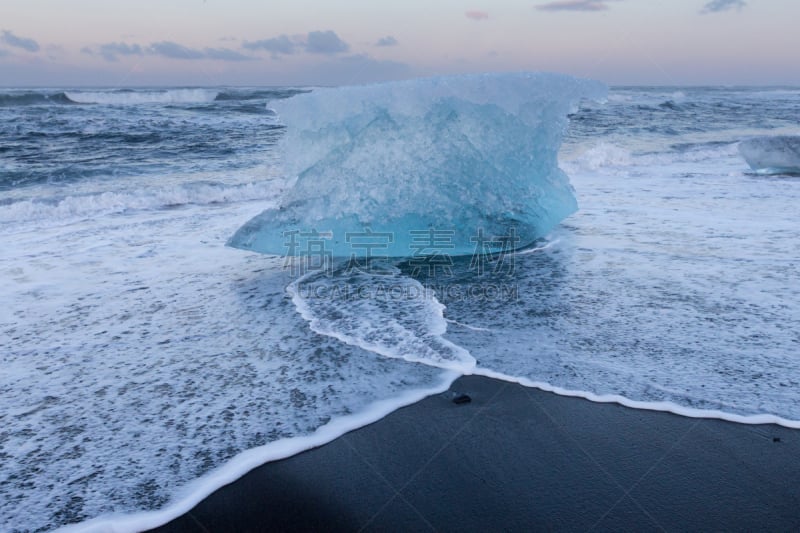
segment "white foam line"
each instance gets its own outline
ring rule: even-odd
[[[235,481],[253,469],[269,462],[287,458],[307,450],[324,445],[347,433],[378,421],[396,410],[419,401],[431,395],[447,391],[455,380],[464,375],[476,375],[509,382],[567,397],[581,398],[597,403],[614,403],[630,408],[650,411],[667,412],[690,418],[715,419],[750,425],[765,424],[774,424],[793,429],[800,429],[800,422],[769,414],[749,415],[738,415],[716,410],[708,410],[684,407],[670,402],[648,402],[633,400],[620,395],[610,394],[601,395],[585,391],[564,389],[547,383],[509,375],[487,369],[474,367],[470,369],[454,370],[444,370],[440,384],[429,389],[409,391],[392,399],[377,401],[361,413],[336,418],[309,435],[279,440],[240,453],[224,465],[185,486],[177,497],[175,502],[160,510],[129,514],[106,515],[82,523],[66,526],[56,531],[64,533],[121,533],[136,532],[157,527],[183,515],[216,490]],[[301,315],[307,320],[313,319],[313,314],[291,284],[287,289]],[[470,326],[447,319],[452,323],[475,329]],[[296,280],[295,284],[310,276],[306,275]]]
[[[314,315],[310,308],[299,294],[297,287],[303,282],[317,274],[315,271],[310,271],[300,277],[286,287],[286,291],[291,297],[293,303],[303,319],[309,322],[316,320]]]
[[[216,490],[235,481],[253,469],[269,462],[287,458],[307,450],[324,445],[351,431],[374,423],[400,408],[416,403],[429,396],[447,391],[455,380],[462,376],[458,371],[444,371],[440,384],[430,389],[410,391],[394,399],[377,401],[362,413],[340,417],[319,428],[310,435],[279,440],[241,453],[221,467],[185,486],[177,501],[160,510],[139,513],[102,516],[82,523],[66,526],[56,531],[63,533],[132,533],[161,526],[183,515]],[[512,376],[482,368],[475,368],[463,375],[476,375],[509,382],[563,396],[581,398],[597,403],[615,403],[630,408],[650,411],[667,412],[690,418],[717,419],[749,425],[774,424],[793,429],[800,429],[800,422],[769,414],[753,415],[737,415],[717,410],[707,410],[683,407],[669,402],[643,402],[612,394],[600,395],[585,391],[570,390],[521,377]]]
[[[467,350],[441,336],[446,332],[446,322],[443,330],[439,335],[439,341],[466,357],[455,361],[447,360],[436,362],[410,353],[400,354],[389,349],[377,343],[372,343],[346,335],[322,326],[320,319],[316,317],[311,309],[297,290],[301,282],[319,273],[313,271],[302,276],[288,286],[286,290],[299,313],[309,324],[310,329],[316,333],[333,338],[345,344],[352,346],[389,358],[403,360],[414,363],[421,363],[432,367],[455,371],[461,373],[468,373],[475,365],[475,360]],[[444,305],[434,298],[435,302],[440,306],[440,315],[443,319]]]
[[[711,419],[716,419],[748,425],[774,424],[793,429],[800,429],[800,421],[792,420],[771,414],[739,415],[717,410],[691,408],[678,405],[671,402],[650,402],[633,400],[623,396],[614,394],[605,394],[601,395],[586,391],[564,389],[544,382],[533,381],[523,377],[512,376],[482,368],[476,368],[471,371],[471,375],[477,375],[514,383],[527,387],[553,393],[560,396],[582,398],[597,403],[615,403],[630,408],[650,411],[667,412],[690,418]]]
[[[534,388],[561,396],[581,398],[597,403],[615,403],[630,408],[649,411],[666,412],[690,418],[715,419],[750,425],[767,424],[774,424],[793,429],[800,429],[800,421],[788,419],[773,414],[740,415],[718,410],[692,408],[683,406],[670,402],[650,402],[635,400],[616,394],[598,394],[587,391],[565,389],[545,382],[534,381],[524,377],[513,376],[474,366],[470,368],[461,367],[452,369],[467,375],[477,375],[519,384],[526,387]],[[305,319],[310,321],[314,320],[313,314],[290,284],[289,291],[298,310]],[[407,360],[444,368],[423,359],[417,360],[409,358]],[[446,318],[448,322],[455,323],[472,329],[472,327]],[[309,276],[303,276],[294,283],[298,283]],[[370,351],[379,352],[364,346],[359,346]],[[471,355],[469,351],[461,347],[467,354]],[[353,343],[346,340],[340,339],[349,344]],[[324,333],[334,337],[338,339],[338,336]],[[544,246],[547,247],[559,241]]]
[[[477,327],[466,324],[450,319],[446,319],[448,323],[450,323],[469,329],[474,331],[491,332],[492,330],[487,328]]]
[[[309,435],[279,440],[240,453],[224,465],[185,486],[177,497],[175,502],[160,510],[129,514],[115,514],[98,517],[82,523],[66,526],[57,530],[62,533],[131,533],[154,528],[165,524],[185,514],[216,490],[237,480],[250,471],[266,463],[287,458],[307,450],[324,445],[351,431],[361,428],[378,421],[398,409],[416,403],[429,396],[445,392],[461,374],[456,372],[444,371],[440,383],[433,388],[410,391],[392,399],[377,401],[363,412],[336,418]]]
[[[542,246],[529,249],[526,249],[515,252],[515,255],[525,255],[534,253],[548,249],[560,243],[560,238],[550,242]]]

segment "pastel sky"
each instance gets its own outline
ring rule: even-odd
[[[692,85],[697,84],[800,85],[800,31],[800,0],[355,0],[112,0],[1,0],[0,5],[0,86],[270,85],[339,85],[462,72],[540,70],[563,72],[616,84]]]

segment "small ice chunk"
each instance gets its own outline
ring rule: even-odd
[[[784,135],[780,136],[763,136],[751,138],[743,141],[739,144],[739,151],[752,169],[758,173],[779,174],[800,174],[800,136],[793,136]]]

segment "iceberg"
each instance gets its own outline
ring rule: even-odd
[[[557,154],[571,113],[582,99],[603,100],[608,89],[602,83],[549,73],[504,73],[450,76],[359,86],[322,89],[271,104],[287,127],[282,146],[287,173],[296,179],[277,205],[245,223],[228,241],[229,246],[274,255],[299,255],[307,249],[322,250],[330,257],[351,257],[356,254],[389,257],[412,257],[419,253],[455,256],[497,252],[526,245],[547,234],[555,225],[578,209],[574,192],[565,173],[558,167]]]
[[[767,174],[800,174],[800,136],[781,135],[783,136],[764,136],[747,139],[739,143],[739,151],[752,169],[757,172]]]

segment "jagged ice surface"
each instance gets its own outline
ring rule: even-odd
[[[538,239],[578,208],[566,175],[558,168],[557,154],[567,123],[567,115],[582,98],[602,99],[607,91],[601,83],[561,75],[537,73],[468,75],[319,90],[274,105],[288,129],[283,142],[287,171],[298,179],[276,208],[268,209],[248,222],[230,239],[229,246],[282,256],[287,250],[285,231],[332,231],[332,239],[325,244],[334,256],[349,256],[353,251],[346,239],[347,232],[362,232],[365,227],[395,234],[382,254],[397,257],[409,256],[414,245],[410,231],[431,228],[456,231],[449,240],[451,255],[470,254],[477,248],[471,239],[482,229],[489,236],[503,236],[514,226],[522,244]]]

